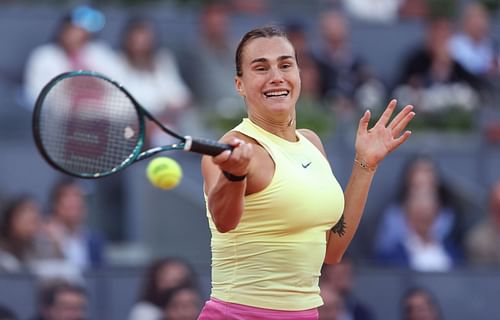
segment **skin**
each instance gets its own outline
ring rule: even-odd
[[[299,68],[296,61],[294,48],[287,39],[279,37],[253,39],[246,43],[242,56],[242,75],[235,78],[236,89],[246,102],[249,119],[260,127],[288,141],[297,141],[295,122],[295,105],[299,96],[301,85]],[[219,141],[230,144],[235,148],[231,151],[226,151],[214,157],[205,156],[202,160],[202,172],[205,183],[205,191],[208,197],[208,207],[218,231],[227,232],[236,228],[243,214],[244,196],[263,190],[270,182],[274,174],[275,167],[272,159],[262,146],[252,139],[240,133],[228,132]],[[397,104],[397,100],[392,100],[373,128],[367,130],[371,112],[366,112],[360,120],[355,143],[356,158],[365,162],[368,166],[375,168],[384,157],[408,139],[410,131],[402,132],[413,117],[412,106],[406,106],[393,120],[389,121]],[[345,199],[344,220],[346,224],[346,233],[342,236],[330,232],[326,234],[327,242],[326,263],[336,263],[340,260],[355,233],[360,221],[375,170],[368,170],[355,164],[349,181],[344,193]],[[307,129],[298,130],[309,140],[326,156],[324,148],[318,135]],[[238,176],[247,175],[247,178],[239,182],[231,182],[221,174],[222,170]],[[286,92],[286,96],[268,97],[267,93],[274,92]]]
[[[79,293],[70,291],[63,291],[57,295],[54,305],[49,308],[45,310],[44,314],[48,320],[82,320],[86,318],[85,312],[86,304],[86,298]]]

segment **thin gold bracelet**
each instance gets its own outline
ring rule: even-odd
[[[377,168],[376,166],[374,167],[370,166],[363,160],[354,159],[354,162],[362,168],[367,170],[371,172],[375,172]]]

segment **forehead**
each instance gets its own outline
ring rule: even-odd
[[[254,60],[264,58],[268,60],[274,60],[279,57],[286,56],[295,56],[295,52],[293,46],[287,39],[282,37],[275,36],[268,38],[258,38],[250,40],[245,46],[243,52],[242,58],[243,62],[249,63]]]

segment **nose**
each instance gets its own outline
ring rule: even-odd
[[[282,72],[280,71],[278,67],[272,67],[270,70],[270,82],[273,83],[283,83],[284,81]]]

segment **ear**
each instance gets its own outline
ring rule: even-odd
[[[244,97],[246,96],[244,88],[244,86],[240,77],[238,76],[237,75],[234,79],[235,83],[236,90],[237,90],[240,95],[240,96]]]

